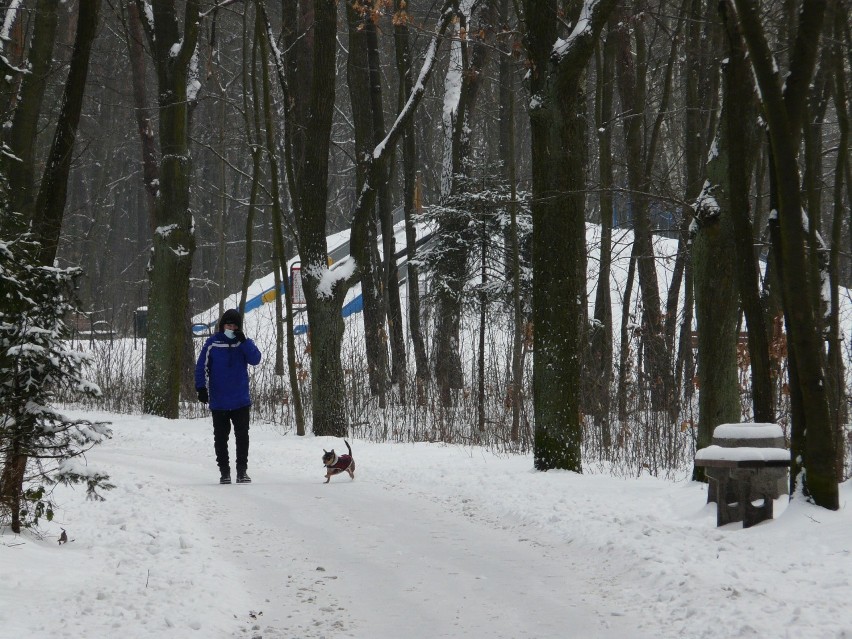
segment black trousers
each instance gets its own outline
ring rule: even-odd
[[[230,472],[228,442],[232,423],[233,423],[236,446],[236,462],[237,472],[244,472],[247,468],[247,463],[249,447],[249,433],[250,405],[236,410],[212,410],[214,433],[214,446],[217,463],[221,472]]]

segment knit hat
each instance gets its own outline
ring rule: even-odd
[[[238,310],[234,309],[230,309],[225,311],[220,320],[219,325],[219,331],[222,332],[225,324],[233,323],[237,325],[240,330],[242,327],[242,317]]]

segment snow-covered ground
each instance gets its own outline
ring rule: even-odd
[[[351,440],[357,464],[356,481],[338,475],[326,486],[320,461],[323,448],[346,449],[341,440],[283,435],[270,425],[253,424],[249,471],[254,484],[219,486],[209,419],[167,420],[147,416],[87,415],[113,422],[114,438],[88,454],[88,463],[110,473],[116,486],[104,502],[85,501],[83,489],[58,488],[59,510],[41,538],[2,531],[0,546],[0,637],[12,639],[289,638],[429,639],[443,637],[544,638],[663,638],[774,637],[825,638],[852,637],[852,543],[851,484],[841,486],[841,511],[831,512],[797,501],[777,500],[775,519],[745,530],[736,523],[716,529],[714,504],[707,505],[704,484],[643,477],[625,480],[597,473],[534,472],[530,456],[498,457],[485,450],[435,444],[378,444]],[[63,527],[69,538],[67,545],[56,542]]]

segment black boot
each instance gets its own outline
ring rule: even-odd
[[[231,480],[230,469],[220,470],[220,484],[231,484]]]

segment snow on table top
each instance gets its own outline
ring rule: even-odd
[[[770,423],[739,423],[737,424],[723,424],[716,427],[713,433],[713,437],[719,439],[759,439],[783,437],[783,431],[779,425]]]
[[[723,447],[716,445],[712,445],[705,448],[699,449],[696,453],[695,460],[702,460],[747,461],[786,461],[790,460],[790,454],[789,450],[782,448],[735,447]]]

